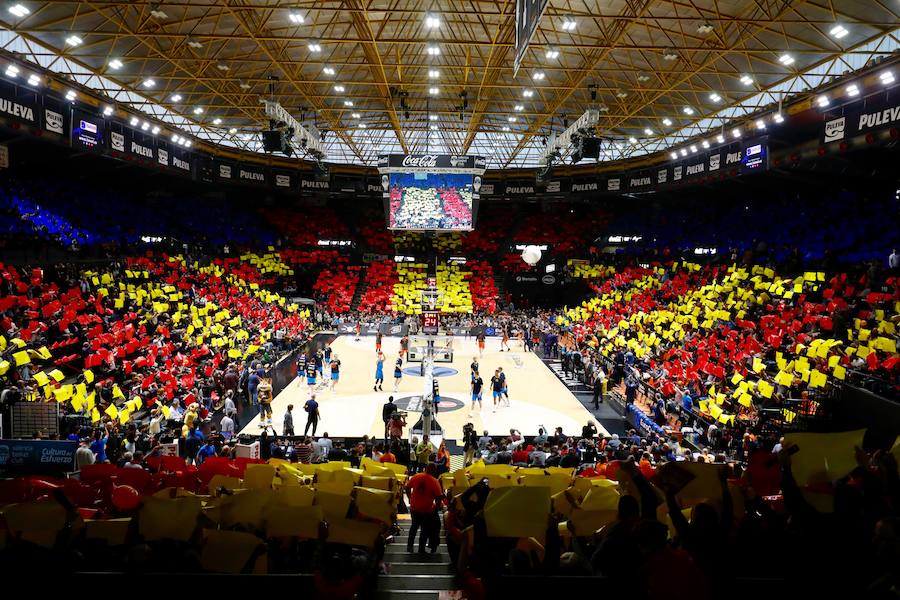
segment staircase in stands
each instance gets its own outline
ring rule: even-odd
[[[350,309],[354,311],[358,309],[360,302],[366,291],[368,286],[364,268],[360,273],[359,281],[358,281],[354,296],[353,296]]]
[[[457,587],[454,572],[443,536],[435,554],[428,552],[422,554],[418,553],[416,544],[412,553],[406,551],[411,523],[407,515],[402,515],[399,524],[401,532],[386,547],[384,560],[388,569],[388,574],[379,576],[377,599],[382,600],[403,600],[407,599],[426,600],[434,600],[457,597],[453,592]]]

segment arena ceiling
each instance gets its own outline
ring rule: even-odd
[[[900,3],[889,0],[550,0],[518,73],[514,73],[515,0],[189,0],[154,2],[139,0],[13,0],[0,10],[0,46],[105,94],[122,106],[129,105],[202,140],[258,151],[258,131],[267,125],[260,99],[274,97],[297,118],[316,125],[324,134],[330,162],[373,165],[378,153],[428,151],[487,155],[491,167],[534,166],[546,138],[591,107],[601,110],[600,132],[613,140],[601,158],[612,160],[656,152],[721,127],[728,121],[810,89],[899,48]]]

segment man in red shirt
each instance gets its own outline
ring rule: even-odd
[[[406,486],[410,501],[411,527],[407,547],[407,552],[412,552],[415,539],[420,525],[423,531],[419,541],[419,552],[424,553],[427,540],[432,553],[436,552],[439,536],[440,522],[437,516],[438,500],[443,497],[443,491],[437,477],[437,466],[433,463],[429,463],[426,467],[424,472],[416,474],[407,482]]]

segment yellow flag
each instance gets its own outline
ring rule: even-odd
[[[112,419],[115,419],[118,415],[118,411],[115,405],[111,405],[103,412]]]
[[[84,378],[86,383],[89,384],[93,383],[94,379],[95,379],[94,376],[93,372],[89,369],[83,371]]]

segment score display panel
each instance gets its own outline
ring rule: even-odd
[[[429,335],[436,335],[439,330],[440,320],[439,311],[423,311],[422,316],[422,329],[424,334]]]

